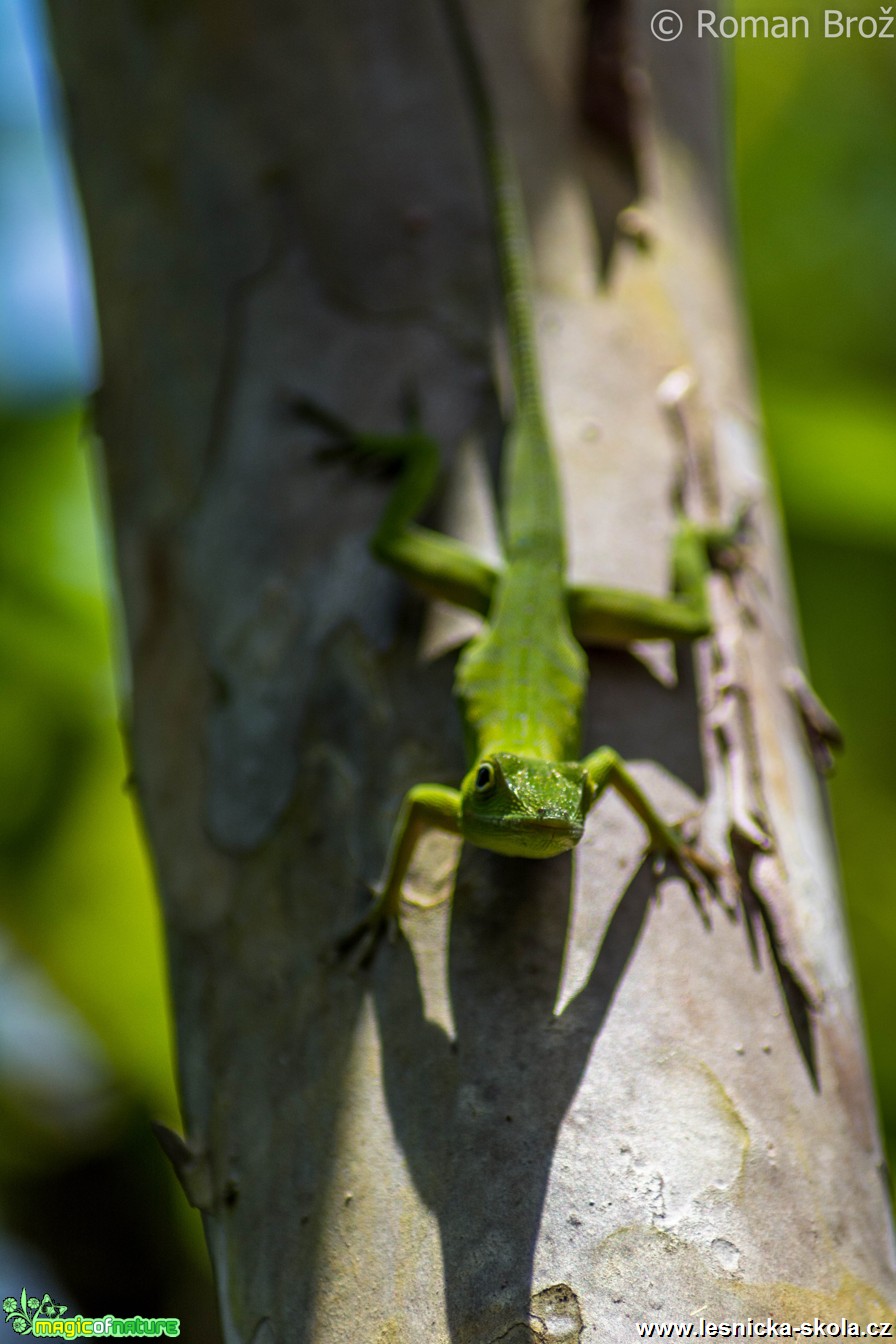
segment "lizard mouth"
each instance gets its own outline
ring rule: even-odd
[[[514,829],[518,835],[527,835],[533,838],[539,838],[552,850],[561,851],[575,846],[583,835],[584,825],[567,817],[533,817],[520,821]]]
[[[582,837],[584,827],[568,818],[558,817],[522,818],[507,837],[508,845],[507,852],[522,854],[531,857],[552,857],[574,848]]]
[[[583,827],[565,817],[537,817],[524,822],[527,828],[541,829],[551,831],[562,831],[571,834],[581,833]]]
[[[517,817],[499,826],[480,831],[472,838],[475,843],[486,849],[516,857],[540,858],[553,857],[575,847],[583,833],[583,826],[567,818],[557,817],[531,817]]]

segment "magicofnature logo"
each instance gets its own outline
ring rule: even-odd
[[[20,1299],[10,1296],[2,1300],[7,1323],[20,1335],[55,1336],[71,1339],[83,1337],[175,1337],[181,1334],[180,1318],[161,1318],[136,1316],[124,1318],[108,1315],[96,1318],[82,1316],[80,1313],[63,1320],[68,1308],[52,1299],[46,1292],[41,1299],[29,1295],[24,1287]]]

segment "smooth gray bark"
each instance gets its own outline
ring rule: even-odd
[[[475,23],[524,180],[538,270],[538,316],[548,400],[562,462],[574,577],[665,591],[674,480],[689,463],[691,504],[721,518],[750,501],[755,534],[742,573],[713,581],[719,636],[679,655],[679,687],[668,690],[626,655],[596,654],[585,745],[614,744],[670,813],[681,817],[707,792],[705,843],[738,863],[707,928],[678,880],[654,881],[637,822],[611,797],[599,806],[574,860],[534,864],[463,852],[447,929],[455,850],[438,840],[422,850],[401,941],[358,976],[324,955],[362,906],[361,880],[377,875],[400,795],[415,780],[458,780],[464,766],[448,656],[420,661],[451,634],[444,612],[424,610],[365,550],[385,488],[320,462],[286,407],[290,393],[308,393],[363,427],[396,427],[404,388],[418,388],[427,424],[449,450],[470,434],[490,443],[497,419],[489,374],[494,275],[475,142],[436,4],[413,0],[54,3],[52,7],[95,263],[106,369],[99,406],[133,670],[133,762],[165,909],[187,1144],[167,1140],[189,1194],[205,1213],[227,1340],[456,1344],[635,1338],[635,1320],[892,1319],[893,1255],[882,1160],[824,807],[783,675],[796,656],[788,596],[726,256],[713,44],[653,42],[644,12],[629,13],[635,52],[627,72],[644,195],[598,284],[593,206],[622,191],[625,176],[572,129],[569,79],[584,42],[577,9],[565,0],[476,0]],[[480,454],[466,446],[450,494],[462,530],[487,537]]]

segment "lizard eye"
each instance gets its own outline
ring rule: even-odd
[[[475,788],[478,793],[482,794],[490,792],[495,787],[495,771],[493,765],[489,762],[483,762],[477,771],[475,779]]]

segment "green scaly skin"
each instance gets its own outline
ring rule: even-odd
[[[417,840],[433,827],[500,854],[547,859],[575,846],[583,834],[586,815],[607,787],[613,787],[646,825],[650,850],[674,864],[687,881],[702,913],[701,888],[714,889],[715,871],[655,809],[612,748],[604,747],[581,758],[581,711],[588,680],[583,642],[626,646],[635,639],[696,639],[711,632],[706,583],[712,549],[729,539],[729,533],[709,534],[681,516],[673,548],[673,596],[663,599],[612,589],[573,587],[566,583],[565,534],[554,458],[540,390],[533,325],[528,252],[522,206],[513,169],[501,148],[478,61],[457,0],[443,0],[443,8],[464,72],[480,136],[491,203],[505,312],[515,409],[505,437],[502,513],[503,564],[494,568],[461,543],[415,523],[436,488],[440,451],[415,420],[402,436],[357,433],[331,414],[304,402],[301,411],[354,455],[391,460],[400,466],[401,475],[371,542],[373,553],[426,593],[483,614],[486,625],[461,653],[454,683],[465,721],[470,767],[459,789],[420,783],[408,791],[396,821],[383,877],[364,921],[344,940],[345,946],[398,920],[403,883]]]

